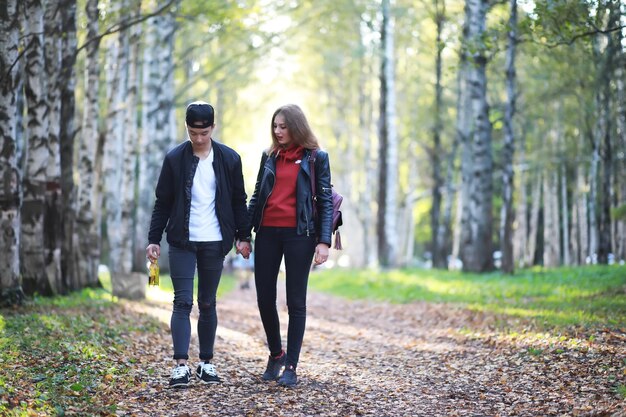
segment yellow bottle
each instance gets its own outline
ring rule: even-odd
[[[160,273],[159,269],[158,260],[156,259],[150,263],[149,270],[149,285],[152,286],[159,286],[159,279]]]

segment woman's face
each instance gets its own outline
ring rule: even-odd
[[[284,116],[280,113],[274,118],[273,129],[274,133],[277,140],[280,145],[283,146],[289,145],[293,140],[288,129]]]

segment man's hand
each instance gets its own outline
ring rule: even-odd
[[[242,255],[244,259],[248,259],[252,250],[252,246],[250,242],[236,240],[236,253]]]
[[[160,245],[156,244],[149,244],[146,249],[146,257],[152,262],[153,262],[160,257]]]

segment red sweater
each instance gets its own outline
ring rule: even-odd
[[[305,148],[298,146],[293,146],[285,150],[280,150],[276,159],[276,177],[273,190],[267,201],[266,206],[263,213],[262,226],[282,227],[296,227],[296,182]]]

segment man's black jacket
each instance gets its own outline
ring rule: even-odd
[[[191,189],[199,158],[194,156],[191,142],[187,140],[169,151],[164,159],[156,190],[156,199],[152,215],[148,238],[150,244],[160,244],[164,229],[167,234],[167,241],[170,245],[184,249],[189,244],[189,221],[191,202]],[[232,149],[212,139],[212,150],[214,154],[213,166],[216,178],[216,197],[215,208],[222,235],[222,247],[224,256],[232,249],[235,237],[241,240],[249,240],[249,222],[247,212],[245,190],[240,156]]]

